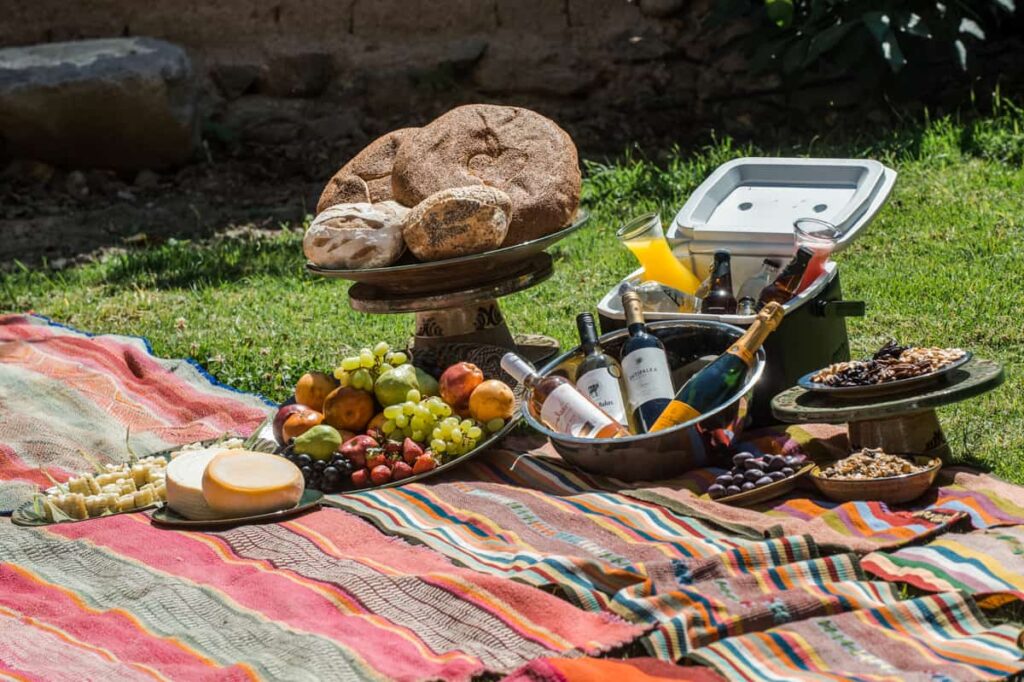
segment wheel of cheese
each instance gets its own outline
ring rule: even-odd
[[[217,454],[209,461],[202,479],[202,492],[208,506],[223,518],[234,518],[262,514],[294,507],[301,498],[304,487],[302,473],[294,464],[280,456],[243,450],[227,450]]]
[[[392,200],[391,177],[393,162],[401,144],[417,128],[403,128],[391,132],[373,141],[348,162],[329,180],[318,201],[317,210],[319,212],[330,206],[341,203],[353,203],[366,200],[371,203]],[[354,183],[353,178],[362,179],[367,189],[367,198],[361,198],[357,192],[358,186]]]
[[[206,520],[219,518],[219,514],[209,507],[203,493],[203,476],[210,461],[217,455],[227,451],[218,448],[184,452],[170,461],[165,469],[167,505],[178,514],[192,520]]]
[[[387,201],[376,204],[359,203],[330,206],[316,216],[304,236],[303,247],[306,257],[314,264],[327,268],[357,269],[389,266],[401,257],[405,247],[402,232],[403,220],[410,210],[395,202]]]
[[[571,222],[578,208],[581,179],[576,148],[570,136],[550,119],[530,110],[516,107],[477,104],[457,107],[409,135],[398,148],[391,175],[393,197],[403,205],[414,206],[439,190],[483,184],[502,190],[511,198],[513,210],[504,246],[513,245],[534,239],[558,230]]]
[[[424,261],[433,261],[484,252],[498,247],[506,237],[512,201],[506,193],[491,187],[473,186],[442,190],[428,197],[410,210],[403,223],[402,232],[406,244],[416,257]]]

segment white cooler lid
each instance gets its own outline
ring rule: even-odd
[[[740,158],[721,165],[697,188],[676,216],[667,233],[668,238],[688,241],[690,254],[709,253],[722,247],[737,255],[791,255],[795,249],[794,221],[804,217],[819,218],[835,225],[844,234],[837,243],[836,251],[842,250],[875,215],[889,196],[897,173],[875,160],[787,158]]]

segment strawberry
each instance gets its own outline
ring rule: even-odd
[[[385,463],[380,465],[376,466],[370,471],[370,479],[374,485],[382,485],[391,481],[392,475],[391,471]]]
[[[404,461],[397,461],[392,468],[392,479],[398,481],[409,477],[414,474],[413,468],[409,464]]]
[[[402,456],[405,462],[411,466],[415,463],[418,458],[424,454],[423,448],[417,443],[407,436],[402,444]]]
[[[352,484],[358,488],[366,487],[368,485],[370,477],[370,471],[365,468],[361,468],[352,472],[351,477]]]
[[[387,456],[383,450],[378,448],[374,448],[367,451],[366,463],[366,467],[372,470],[379,466],[387,464]]]
[[[436,468],[437,464],[432,455],[425,453],[417,458],[413,467],[413,474],[420,474],[432,470]]]
[[[386,453],[390,456],[398,455],[401,454],[403,447],[402,443],[393,440],[389,440],[384,443],[384,449]]]

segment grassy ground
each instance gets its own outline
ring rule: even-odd
[[[891,336],[907,343],[961,346],[1007,365],[1007,384],[995,392],[941,412],[957,455],[982,460],[1003,476],[1024,484],[1024,323],[1024,227],[1024,114],[1007,104],[994,116],[967,124],[949,120],[916,125],[880,137],[836,143],[811,140],[759,148],[738,148],[729,141],[715,140],[704,149],[667,156],[661,163],[626,155],[610,164],[588,163],[584,199],[593,214],[589,225],[554,248],[556,275],[546,283],[502,301],[512,330],[542,332],[573,344],[573,317],[582,307],[591,306],[634,265],[629,255],[614,241],[614,228],[629,216],[652,207],[672,216],[699,182],[724,160],[748,154],[874,157],[898,169],[900,176],[889,204],[861,238],[839,257],[846,298],[868,301],[868,316],[849,324],[854,355],[867,354]],[[361,346],[380,339],[402,344],[411,330],[411,316],[367,316],[348,308],[345,283],[316,278],[304,273],[299,225],[272,235],[219,238],[205,243],[175,242],[110,257],[101,262],[62,272],[21,269],[2,277],[0,310],[33,310],[89,331],[146,335],[160,356],[194,356],[223,382],[282,400],[303,371],[332,368],[346,346]]]

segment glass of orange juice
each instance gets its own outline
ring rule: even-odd
[[[642,281],[656,281],[693,295],[700,285],[700,280],[676,258],[665,238],[659,214],[651,213],[642,215],[627,222],[617,232],[617,236],[639,261],[644,270],[642,277]]]

